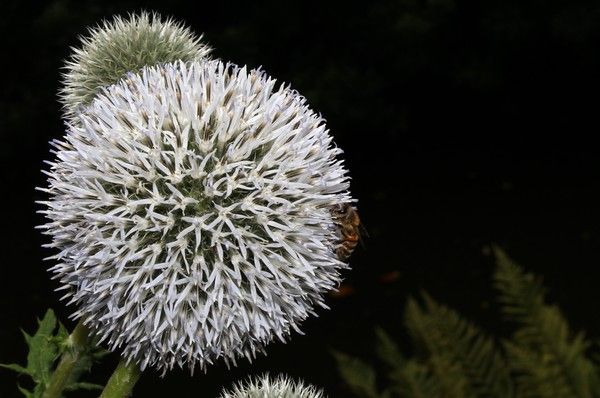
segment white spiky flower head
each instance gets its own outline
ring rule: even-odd
[[[211,49],[205,44],[186,27],[170,18],[164,19],[157,13],[142,12],[138,14],[130,14],[128,18],[117,16],[111,21],[106,21],[94,28],[89,29],[89,36],[81,38],[80,48],[72,48],[73,54],[64,66],[63,85],[58,95],[63,105],[65,117],[72,120],[81,108],[89,104],[97,93],[104,87],[114,84],[128,72],[137,72],[146,66],[172,62],[179,60],[186,61],[198,60],[207,58]]]
[[[59,253],[51,258],[60,261],[52,269],[77,308],[74,313],[113,348],[121,347],[124,356],[144,367],[151,365],[166,371],[176,365],[205,366],[222,356],[228,364],[243,356],[251,359],[276,337],[283,341],[318,306],[325,307],[322,294],[340,284],[339,270],[347,266],[336,257],[333,247],[340,237],[329,208],[340,203],[351,202],[347,173],[322,118],[309,109],[303,97],[260,72],[216,61],[166,64],[147,68],[104,90],[69,128],[63,141],[53,141],[57,159],[50,163],[47,209],[42,211],[50,220],[44,227]]]
[[[273,378],[268,375],[265,375],[254,380],[249,380],[246,384],[242,383],[237,384],[231,391],[224,391],[219,398],[323,398],[325,397],[322,391],[311,385],[305,385],[300,381],[296,382],[284,375],[280,375],[276,378]]]

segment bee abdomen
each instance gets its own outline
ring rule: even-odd
[[[347,261],[353,252],[360,239],[359,229],[360,221],[356,208],[347,203],[333,207],[331,210],[333,216],[333,220],[338,232],[339,240],[334,248],[335,253],[340,261]]]

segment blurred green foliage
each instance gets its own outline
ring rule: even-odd
[[[590,344],[582,332],[573,333],[559,308],[545,302],[545,293],[540,280],[517,265],[501,249],[494,247],[496,267],[493,279],[498,301],[506,321],[512,325],[514,330],[509,338],[491,336],[453,310],[437,302],[426,293],[422,294],[421,300],[409,299],[406,306],[404,324],[412,342],[412,356],[405,355],[385,331],[377,329],[376,353],[386,370],[387,382],[376,378],[377,368],[347,354],[335,352],[340,374],[356,396],[369,398],[414,397],[476,398],[480,397],[517,398],[600,397],[599,363],[591,359]]]
[[[12,370],[20,374],[29,376],[34,381],[34,386],[31,391],[21,386],[18,387],[26,398],[41,398],[50,383],[57,360],[66,352],[72,349],[69,332],[57,319],[53,311],[49,309],[41,321],[38,321],[38,330],[32,335],[23,332],[29,350],[27,358],[27,363],[25,367],[17,364],[0,364],[0,367]],[[77,381],[82,374],[89,371],[94,360],[104,355],[107,351],[93,345],[81,355],[65,385],[65,391],[82,390],[101,390],[102,386],[96,384]]]

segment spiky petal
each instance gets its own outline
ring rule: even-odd
[[[89,36],[81,38],[80,48],[72,48],[73,54],[63,67],[66,71],[63,75],[63,85],[59,93],[66,118],[73,119],[79,109],[89,104],[101,88],[114,84],[128,72],[137,72],[144,67],[179,60],[186,61],[199,60],[207,57],[211,49],[205,44],[186,27],[170,18],[163,19],[156,13],[143,12],[138,15],[132,14],[126,19],[119,16],[96,27],[89,30]]]
[[[50,220],[44,227],[53,240],[48,246],[59,249],[53,269],[66,294],[78,308],[75,313],[113,348],[122,347],[123,355],[145,367],[151,364],[163,370],[178,366],[203,367],[222,357],[231,364],[239,357],[251,358],[275,337],[283,341],[318,306],[325,307],[322,294],[340,283],[339,270],[344,267],[332,249],[339,236],[329,209],[335,204],[351,201],[347,173],[322,118],[309,109],[303,97],[258,71],[210,61],[168,64],[146,68],[105,89],[80,116],[61,141],[53,141],[57,159],[50,163],[47,209],[43,211]]]

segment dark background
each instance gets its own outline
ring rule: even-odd
[[[86,27],[114,14],[145,9],[180,18],[214,47],[213,56],[263,69],[283,82],[290,82],[328,122],[328,127],[343,150],[353,179],[352,186],[368,236],[352,258],[343,297],[329,297],[330,310],[304,322],[305,336],[294,335],[288,344],[270,344],[267,356],[229,371],[221,364],[191,378],[185,371],[175,371],[162,378],[153,371],[146,372],[136,387],[135,396],[212,397],[234,380],[264,371],[283,372],[323,387],[331,397],[347,396],[328,350],[332,348],[372,358],[373,326],[381,325],[403,341],[402,316],[405,299],[422,289],[474,319],[489,332],[503,334],[490,286],[491,261],[483,247],[495,241],[525,267],[543,276],[552,301],[559,304],[576,330],[585,329],[593,339],[600,335],[598,272],[600,264],[599,151],[593,140],[599,131],[600,4],[595,1],[526,1],[522,0],[466,1],[458,0],[334,1],[317,3],[184,1],[174,0],[160,2],[63,0],[41,3],[15,0],[2,3],[0,40],[2,55],[0,130],[2,248],[0,252],[0,362],[24,362],[26,351],[19,327],[30,332],[48,307],[53,307],[70,328],[69,311],[58,299],[42,258],[51,254],[39,247],[45,241],[33,227],[44,222],[33,201],[44,197],[33,188],[45,185],[42,160],[50,158],[48,141],[64,133],[56,98],[61,64]],[[17,397],[14,373],[0,369],[0,397]],[[114,354],[95,368],[91,380],[104,383],[119,359]]]

